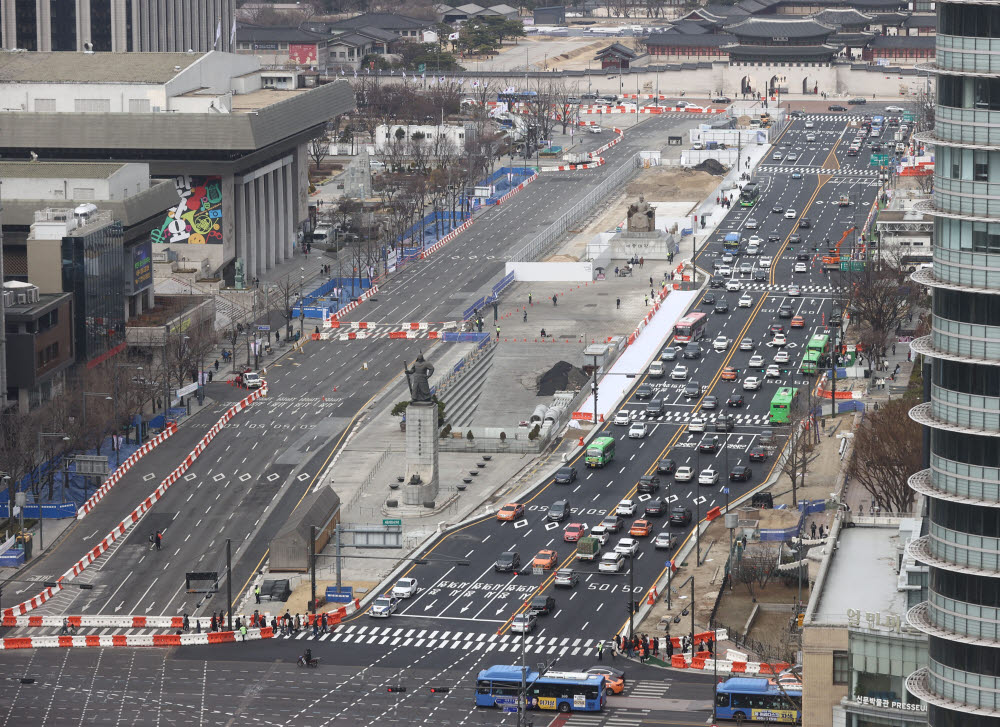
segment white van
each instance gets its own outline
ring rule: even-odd
[[[653,361],[650,365],[648,371],[649,378],[663,378],[665,371],[663,361]]]

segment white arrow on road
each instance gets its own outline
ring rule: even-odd
[[[470,609],[472,604],[471,603],[460,609],[460,613],[464,613],[466,611]]]
[[[124,605],[124,599],[119,605],[114,608],[115,612],[116,612],[120,611],[123,607]]]
[[[436,603],[437,599],[434,599],[433,601],[426,605],[425,605],[423,610],[426,612],[427,611]]]
[[[152,602],[145,610],[146,613],[149,613],[153,608],[155,604],[155,602]]]

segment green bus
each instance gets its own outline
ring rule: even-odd
[[[741,190],[739,200],[741,207],[752,207],[756,204],[760,197],[761,191],[759,185],[754,182],[747,182]]]
[[[824,333],[813,335],[807,344],[802,363],[801,369],[803,373],[814,374],[818,371],[821,361],[829,352],[829,344],[830,338],[829,334]]]
[[[613,461],[615,452],[615,439],[612,437],[598,437],[587,447],[585,463],[587,467],[595,468],[599,468]]]
[[[771,401],[770,407],[769,420],[769,424],[785,424],[789,423],[793,412],[793,408],[798,393],[797,389],[790,387],[781,387],[777,391]]]

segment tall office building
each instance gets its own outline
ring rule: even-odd
[[[235,0],[0,0],[0,44],[5,49],[22,49],[30,51],[59,51],[140,52],[231,51],[234,44]]]
[[[936,76],[935,129],[918,135],[919,140],[935,147],[935,192],[927,210],[935,218],[933,267],[913,274],[914,281],[927,285],[934,301],[932,334],[914,341],[912,351],[925,356],[925,387],[929,400],[911,410],[911,417],[926,426],[930,468],[911,476],[910,486],[927,496],[925,535],[912,543],[909,553],[929,566],[929,599],[909,610],[909,622],[929,636],[928,666],[911,674],[906,688],[928,704],[928,721],[932,727],[995,727],[1000,724],[1000,198],[994,185],[1000,182],[1000,1],[988,0],[981,2],[937,2],[938,26],[935,63],[927,68]]]

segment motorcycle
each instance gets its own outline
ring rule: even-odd
[[[298,668],[317,668],[320,661],[319,657],[306,660],[305,656],[299,656],[297,663]]]

